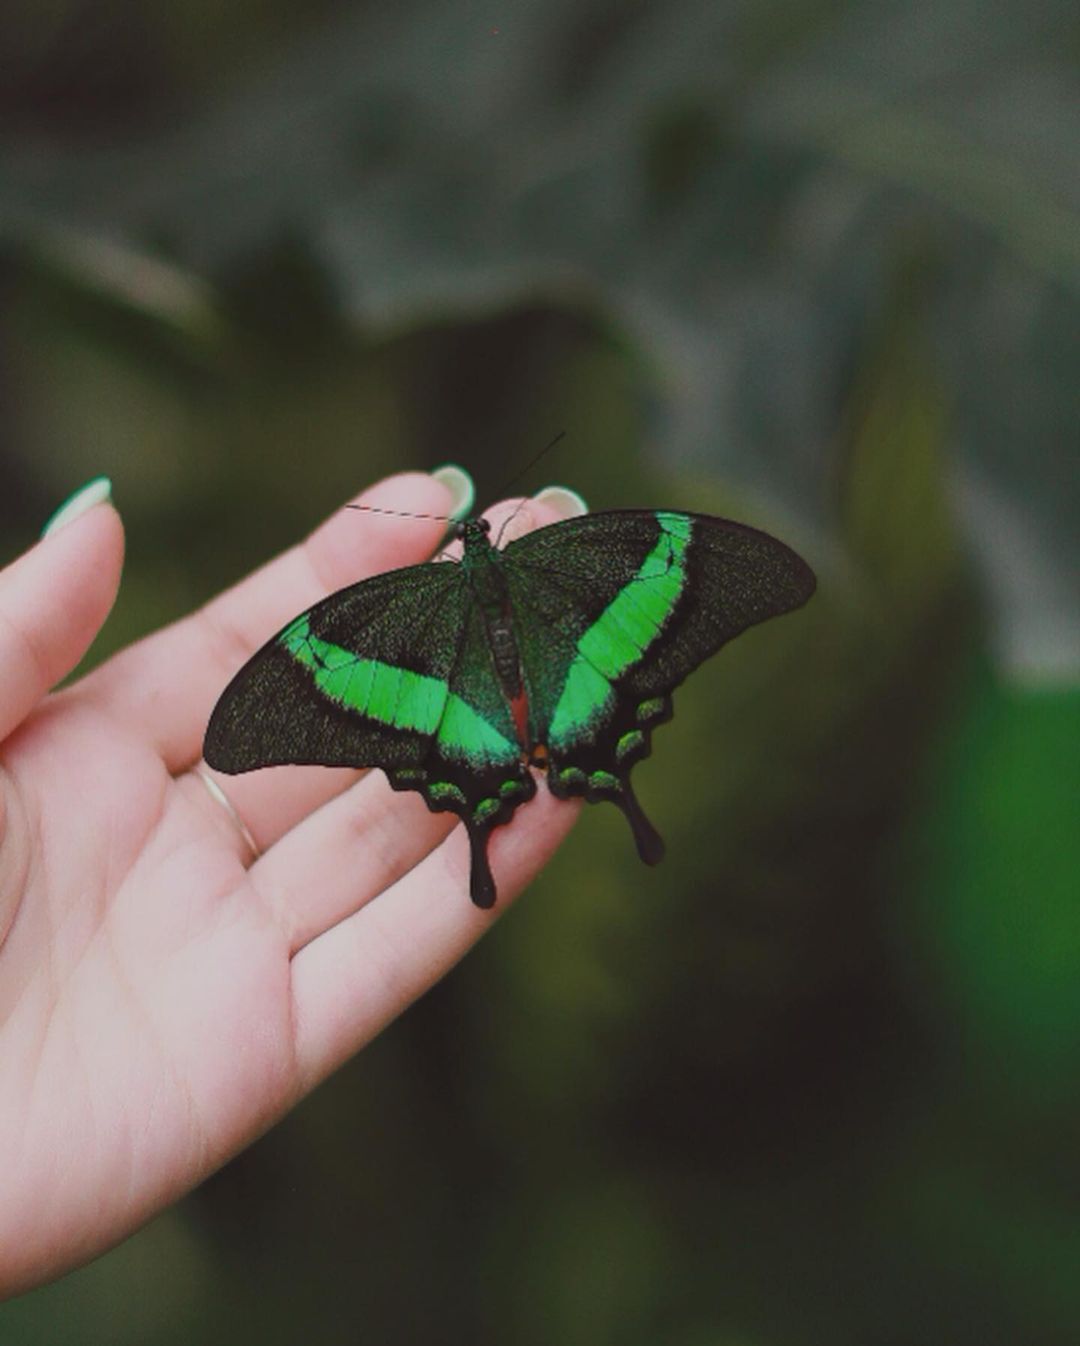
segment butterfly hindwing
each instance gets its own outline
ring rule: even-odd
[[[472,845],[472,893],[478,905],[492,905],[495,893],[485,854],[488,833],[536,791],[533,779],[523,764],[510,713],[497,689],[483,630],[460,565],[428,564],[389,572],[335,593],[290,623],[240,670],[215,707],[205,738],[204,755],[210,766],[230,774],[283,763],[383,768],[395,789],[418,791],[433,811],[452,810],[466,822]]]
[[[650,752],[652,728],[671,717],[671,693],[695,667],[747,627],[803,604],[814,590],[814,574],[794,552],[766,533],[722,519],[670,511],[615,511],[583,517],[527,535],[507,548],[506,557],[529,703],[531,740],[546,749],[549,788],[558,796],[617,802],[629,819],[642,859],[655,864],[663,854],[663,843],[641,811],[629,783],[630,768]]]
[[[459,619],[457,653],[448,678],[450,696],[440,727],[419,770],[426,774],[422,787],[413,783],[414,773],[387,773],[397,789],[420,788],[431,810],[454,810],[466,824],[471,846],[470,894],[476,906],[492,907],[497,894],[485,851],[491,829],[508,822],[517,808],[535,795],[535,782],[526,765],[510,712],[496,678],[482,615],[475,603],[468,601]]]

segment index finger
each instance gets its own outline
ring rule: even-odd
[[[77,692],[129,724],[159,752],[171,774],[180,773],[198,760],[209,714],[223,688],[244,662],[290,619],[336,589],[380,572],[427,559],[446,527],[435,519],[399,518],[391,514],[358,514],[343,507],[305,539],[183,619],[121,651],[78,684]],[[426,473],[407,473],[388,478],[361,493],[353,503],[418,514],[445,515],[451,507],[450,490]]]

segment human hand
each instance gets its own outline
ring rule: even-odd
[[[187,618],[127,649],[69,688],[47,694],[80,660],[108,614],[118,586],[123,548],[120,519],[111,505],[102,502],[45,538],[0,574],[0,1296],[18,1293],[98,1255],[190,1189],[261,1133],[445,973],[544,864],[579,812],[542,791],[491,839],[500,902],[492,914],[469,902],[469,846],[451,814],[431,814],[417,795],[392,792],[383,774],[298,766],[220,780],[260,854],[196,769],[210,708],[234,671],[287,620],[336,588],[382,570],[423,560],[439,541],[441,523],[340,511],[302,543]],[[358,498],[365,504],[417,513],[446,513],[447,487],[420,473],[389,478]],[[532,500],[514,518],[511,537],[557,518],[552,507]],[[514,507],[505,504],[491,514],[498,525]]]

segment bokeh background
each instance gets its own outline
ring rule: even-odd
[[[642,0],[172,1],[16,0],[0,9],[0,483],[3,560],[20,552],[63,496],[95,473],[109,473],[130,537],[123,593],[92,659],[181,614],[300,534],[376,475],[455,459],[474,471],[483,501],[560,428],[569,433],[525,489],[561,479],[599,508],[645,503],[716,510],[774,529],[812,560],[821,586],[810,608],[745,636],[693,678],[637,781],[670,846],[662,868],[643,870],[615,811],[593,809],[536,887],[458,970],[295,1113],[187,1200],[96,1264],[0,1308],[0,1340],[23,1346],[364,1341],[482,1346],[847,1346],[1076,1342],[1080,1328],[1080,988],[1077,534],[1080,135],[1076,4],[1044,0]]]

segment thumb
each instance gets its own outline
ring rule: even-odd
[[[109,502],[111,488],[107,478],[97,478],[74,496],[50,521],[40,541],[0,573],[0,741],[7,737],[27,716],[47,693],[77,665],[105,621],[118,590],[123,554],[123,529],[118,515]]]

